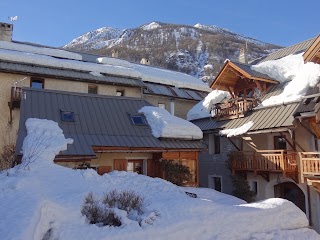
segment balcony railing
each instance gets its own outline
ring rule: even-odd
[[[320,152],[301,152],[299,153],[300,157],[300,163],[301,173],[302,177],[313,176],[317,175],[320,176]]]
[[[11,90],[11,98],[9,104],[10,109],[19,108],[20,106],[21,99],[22,93],[22,91],[21,87],[12,87]]]
[[[233,152],[231,164],[232,172],[239,171],[265,172],[283,173],[285,176],[287,172],[288,173],[297,173],[298,169],[297,167],[296,152],[287,150],[262,150],[255,152]]]
[[[257,102],[256,99],[252,98],[239,99],[235,98],[237,99],[231,99],[227,102],[223,103],[218,103],[213,106],[213,110],[216,118],[222,119],[220,118],[227,119],[242,117],[244,116],[246,112],[257,106]]]

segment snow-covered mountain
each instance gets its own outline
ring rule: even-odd
[[[112,50],[117,50],[119,59],[120,58],[135,62],[140,62],[141,58],[148,58],[152,65],[162,67],[187,73],[194,76],[200,77],[204,75],[203,67],[207,64],[213,65],[213,76],[220,69],[225,59],[237,60],[240,48],[244,46],[247,41],[249,61],[263,56],[281,47],[235,33],[229,30],[214,26],[203,25],[198,23],[193,26],[163,23],[159,22],[152,22],[136,28],[121,30],[108,27],[101,28],[83,35],[73,40],[63,47],[66,49],[73,50],[80,50],[86,52],[111,56]]]

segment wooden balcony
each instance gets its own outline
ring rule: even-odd
[[[300,163],[299,161],[300,167],[300,181],[303,182],[305,181],[305,178],[307,178],[315,180],[320,180],[320,152],[299,152],[300,158]]]
[[[240,171],[244,172],[247,171],[253,172],[262,176],[269,182],[269,173],[281,173],[284,177],[288,176],[292,178],[297,181],[298,168],[297,163],[297,153],[293,151],[285,150],[261,150],[256,152],[233,152],[232,155],[231,165],[232,173],[235,174],[235,172]]]
[[[241,99],[236,98],[235,99],[231,99],[227,102],[223,103],[218,103],[214,105],[212,110],[214,111],[215,117],[219,119],[220,120],[227,119],[231,119],[235,118],[244,117],[246,113],[252,109],[253,108],[257,106],[257,104],[256,99],[252,98],[244,98],[246,99],[240,98]]]
[[[15,108],[20,108],[21,97],[22,95],[22,91],[21,87],[12,87],[11,90],[11,95],[10,102],[8,104],[11,110]]]

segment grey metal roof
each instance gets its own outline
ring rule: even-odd
[[[310,47],[313,42],[314,42],[315,38],[311,38],[313,39],[306,40],[302,42],[295,44],[295,45],[284,48],[270,54],[265,57],[266,58],[259,59],[256,61],[252,62],[252,64],[256,64],[267,61],[279,59],[292,54],[296,54],[302,52],[303,52]]]
[[[252,69],[251,70],[251,65],[246,64],[238,62],[231,62],[234,64],[238,67],[240,68],[249,74],[253,77],[264,78],[264,79],[268,79],[272,80],[277,81],[277,80],[271,77],[266,74],[261,73]]]
[[[240,127],[246,123],[250,121],[254,121],[254,124],[249,131],[250,132],[264,130],[274,129],[284,127],[288,127],[292,126],[294,118],[293,114],[299,104],[300,103],[291,103],[286,105],[282,105],[265,108],[255,110],[246,116],[247,117],[230,120],[221,121],[217,121],[217,119],[211,118],[207,118],[191,121],[196,125],[203,131],[215,130],[224,129],[231,129]]]
[[[294,116],[298,116],[302,113],[309,112],[313,112],[316,104],[319,102],[320,102],[319,87],[317,86],[314,87],[309,89],[303,100],[300,103],[294,114]],[[316,95],[318,96],[315,96]]]
[[[60,153],[60,155],[95,155],[91,146],[128,147],[155,148],[178,149],[199,149],[204,147],[200,141],[192,140],[158,139],[153,136],[149,125],[141,126],[133,125],[130,118],[130,114],[137,114],[139,109],[150,104],[143,99],[118,97],[113,97],[48,90],[39,90],[28,88],[23,88],[25,98],[21,101],[20,123],[17,144],[17,152],[20,152],[23,140],[26,135],[25,121],[29,118],[33,118],[48,119],[57,122],[62,129],[66,137],[74,139],[74,144],[70,145],[67,150]],[[60,110],[73,111],[75,115],[75,123],[69,123],[61,121]]]
[[[0,61],[0,71],[21,73],[45,76],[49,76],[55,78],[60,77],[58,78],[63,78],[71,80],[84,81],[91,81],[114,85],[114,84],[130,86],[140,87],[145,86],[143,82],[139,79],[135,79],[122,77],[112,76],[95,76],[87,72],[72,70],[63,69],[46,67],[29,64],[16,63],[4,61]]]
[[[151,94],[167,96],[177,98],[195,100],[200,101],[205,97],[206,97],[208,93],[195,90],[186,89],[178,88],[172,86],[157,84],[145,82],[144,83],[146,87],[143,92],[146,94]]]

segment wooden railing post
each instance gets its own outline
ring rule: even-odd
[[[303,156],[301,152],[299,152],[299,161],[297,161],[298,163],[298,175],[299,183],[304,183],[303,170],[304,172],[303,167],[302,160]]]
[[[257,165],[256,152],[253,152],[253,160],[252,165],[254,172],[255,175],[257,175]]]
[[[286,177],[287,166],[286,161],[287,160],[284,156],[284,150],[281,150],[280,154],[281,158],[280,156],[280,162],[281,168],[283,172],[283,177]]]

